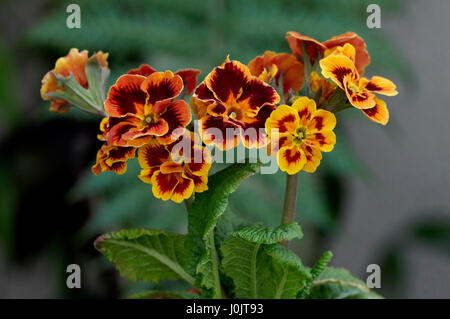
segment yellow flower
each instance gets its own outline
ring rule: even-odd
[[[389,114],[385,102],[376,97],[374,93],[390,96],[394,96],[398,94],[395,83],[383,77],[377,76],[373,76],[370,80],[365,77],[361,77],[355,66],[355,49],[350,44],[346,44],[345,46],[332,53],[320,61],[323,76],[330,79],[345,92],[348,99],[351,105],[359,109],[368,117],[373,121],[384,125],[388,122]]]
[[[333,113],[321,109],[317,111],[315,101],[306,97],[302,97],[295,100],[292,106],[282,105],[272,112],[265,125],[267,134],[271,137],[271,154],[276,154],[278,163],[280,169],[292,175],[297,173],[302,170],[309,172],[314,172],[317,168],[322,158],[321,152],[328,152],[332,150],[336,141],[336,137],[333,131],[336,124],[336,119]]]

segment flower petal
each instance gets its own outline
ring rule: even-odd
[[[246,112],[257,113],[262,106],[266,104],[274,104],[279,102],[280,98],[275,89],[269,85],[255,77],[246,83],[242,88],[242,92],[240,96],[237,100],[238,105],[244,113]]]
[[[183,88],[183,81],[180,76],[173,74],[170,70],[165,72],[155,72],[150,75],[143,81],[141,85],[141,89],[148,94],[148,99],[147,103],[153,105],[159,101],[165,101],[170,100],[178,96],[181,92]],[[153,111],[153,113],[157,114],[162,110],[158,109]]]
[[[374,107],[369,109],[363,109],[361,110],[371,121],[382,124],[382,125],[386,125],[389,120],[389,113],[385,102],[379,98],[375,97],[375,101],[376,103]]]
[[[128,132],[123,133],[122,137],[131,145],[139,147],[145,144],[151,136],[156,136],[158,137],[163,136],[168,133],[169,128],[169,124],[163,119],[161,118],[157,120],[149,123],[144,126],[140,122],[140,125],[129,129]],[[141,141],[137,139],[142,137],[147,137]],[[134,139],[134,143],[132,142]]]
[[[302,89],[304,77],[304,70],[303,65],[293,54],[282,53],[278,54],[271,51],[267,51],[261,56],[259,56],[249,62],[249,69],[252,75],[259,77],[265,70],[272,70],[274,64],[277,68],[276,72],[274,75],[277,86],[279,83],[280,75],[282,75],[283,85],[283,91],[286,95],[291,89],[295,93]],[[271,80],[270,76],[267,80]]]
[[[194,191],[195,186],[193,180],[184,175],[184,176],[179,179],[179,182],[175,188],[171,197],[171,200],[177,203],[181,203],[184,199],[188,199],[192,194]]]
[[[173,193],[179,182],[179,174],[164,174],[160,171],[156,171],[151,177],[152,191],[154,196],[161,199],[165,201],[169,200],[172,196]]]
[[[86,75],[85,71],[85,67],[88,59],[88,51],[84,50],[80,52],[77,48],[72,48],[66,56],[58,59],[55,64],[54,73],[66,77],[72,73],[75,78],[79,84],[85,88],[88,87]]]
[[[280,149],[284,147],[293,145],[292,142],[292,135],[288,133],[284,134],[274,135],[271,135],[270,140],[270,144],[267,149],[269,155],[272,154],[276,154]]]
[[[329,78],[335,83],[342,89],[344,89],[344,78],[349,77],[353,79],[359,78],[358,74],[355,68],[354,64],[348,57],[341,55],[331,55],[319,61],[322,70],[322,74],[325,78]]]
[[[302,63],[298,61],[291,55],[286,55],[290,57],[285,60],[285,62],[281,63],[280,69],[284,71],[282,76],[283,82],[283,91],[286,95],[291,89],[295,93],[299,92],[302,89],[304,81],[304,67]],[[284,63],[288,64],[285,66],[282,64]],[[294,58],[294,60],[291,59]]]
[[[208,190],[207,181],[208,183],[208,175],[201,175],[201,176],[190,174],[187,172],[186,171],[186,175],[193,180],[194,184],[194,191],[199,193],[204,191]]]
[[[239,139],[240,133],[239,133],[242,128],[235,124],[225,120],[221,117],[207,116],[202,119],[202,139],[207,145],[212,144],[216,145],[219,149],[224,150],[228,150],[235,147],[239,144],[240,140]]]
[[[108,171],[112,171],[120,175],[126,172],[127,166],[126,161],[131,158],[135,157],[135,148],[131,147],[124,147],[110,146],[105,143],[99,150],[97,154],[97,158],[96,163],[92,168],[92,172],[96,175],[98,175],[102,172]]]
[[[128,139],[123,136],[131,130],[134,130],[141,125],[141,120],[133,116],[127,116],[123,118],[114,118],[110,117],[109,122],[103,136],[109,145],[128,146]]]
[[[138,149],[138,158],[140,166],[144,169],[148,169],[154,167],[158,167],[162,165],[162,164],[170,159],[170,154],[166,147],[155,140],[157,139],[152,139],[149,143],[145,145]]]
[[[294,132],[299,125],[299,116],[297,112],[294,108],[287,105],[280,105],[272,112],[270,116],[267,120],[265,124],[266,130],[270,137],[272,134],[271,129],[277,129],[279,134],[290,132]]]
[[[159,167],[151,167],[153,168],[142,169],[139,175],[138,176],[139,179],[145,183],[150,184],[152,183],[151,179],[154,173],[158,171],[159,171]]]
[[[180,134],[175,135],[175,130],[179,128],[185,128],[191,121],[191,111],[188,104],[182,100],[177,100],[170,103],[165,110],[160,116],[168,125],[168,129],[167,133],[159,138],[159,141],[167,144],[175,141]]]
[[[279,166],[281,170],[286,172],[291,175],[299,172],[304,166],[306,162],[306,157],[304,153],[301,149],[294,145],[290,146],[281,148],[277,155],[277,159]]]
[[[375,95],[368,90],[367,89],[363,89],[358,93],[353,91],[350,86],[348,81],[350,80],[348,78],[344,78],[344,88],[348,99],[351,105],[352,105],[357,108],[361,109],[365,109],[374,107],[375,103]]]
[[[145,79],[143,76],[137,75],[122,75],[110,89],[108,93],[108,96],[105,102],[105,111],[112,117],[123,117],[129,115],[135,115],[139,117],[142,117],[144,113],[144,106],[148,95],[140,89],[141,85]]]
[[[314,147],[318,147],[322,152],[329,152],[333,149],[336,142],[336,137],[334,132],[332,131],[321,131],[319,132],[311,133],[307,132],[307,138],[305,142],[306,144]]]
[[[146,77],[150,75],[155,72],[157,71],[149,65],[147,64],[141,64],[139,67],[139,68],[129,70],[128,73],[128,74],[132,74],[139,75]]]
[[[235,102],[242,92],[242,88],[252,77],[252,76],[247,66],[237,61],[226,61],[220,66],[215,68],[205,79],[205,84],[213,93],[216,98],[222,102],[231,105]]]
[[[185,164],[186,172],[187,170],[190,174],[198,176],[207,175],[211,167],[211,158],[208,149],[197,145],[193,147],[194,155],[189,162]],[[199,160],[201,156],[201,161]]]
[[[294,31],[290,31],[286,33],[286,38],[293,53],[299,56],[303,56],[302,44],[303,42],[305,46],[311,63],[313,66],[320,52],[324,51],[327,48],[323,44],[316,40],[310,37],[306,36]]]
[[[219,116],[217,115],[225,113],[226,107],[219,101],[215,99],[214,95],[208,88],[203,81],[197,88],[195,92],[190,101],[191,107],[197,119],[200,119],[209,113],[209,114]]]
[[[174,73],[182,78],[186,92],[186,94],[189,95],[193,92],[196,87],[197,83],[197,76],[202,73],[201,72],[200,70],[194,69],[183,69],[178,71]]]
[[[343,46],[347,43],[352,45],[356,51],[355,58],[355,62],[356,68],[361,75],[364,73],[365,67],[369,65],[371,60],[368,52],[367,51],[365,41],[354,32],[347,32],[340,35],[334,36],[330,39],[322,43],[329,49],[338,46]]]
[[[303,165],[303,170],[306,172],[311,173],[315,172],[320,163],[322,156],[320,151],[317,147],[313,147],[305,144],[304,142],[301,146],[301,147],[306,157],[306,162],[304,166]]]
[[[299,119],[299,124],[306,126],[309,122],[316,111],[316,105],[314,100],[307,97],[301,97],[296,99],[292,105],[292,108],[297,112]]]
[[[334,114],[328,111],[321,109],[319,110],[318,110],[313,113],[313,117],[309,123],[307,127],[308,128],[308,132],[316,132],[324,130],[326,130],[330,131],[334,129],[336,125],[336,118]]]
[[[267,145],[268,141],[267,134],[265,130],[265,124],[267,120],[275,108],[276,107],[270,104],[261,108],[256,116],[251,119],[250,122],[247,118],[245,122],[245,127],[241,135],[244,142],[245,147],[250,148],[259,148]]]
[[[394,96],[398,94],[398,92],[396,89],[396,85],[391,81],[390,80],[383,77],[377,76],[373,76],[366,86],[366,89],[370,91],[389,96]]]
[[[163,163],[162,163],[160,167],[160,171],[164,174],[178,173],[182,173],[184,171],[183,166],[178,163],[171,161],[167,161]]]

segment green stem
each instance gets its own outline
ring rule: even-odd
[[[187,212],[192,204],[193,204],[194,200],[194,194],[192,194],[192,196],[187,199],[184,200],[184,202]]]
[[[289,223],[294,221],[295,216],[297,196],[298,184],[298,172],[297,174],[291,175],[287,174],[284,204],[281,223],[284,224]],[[288,247],[288,240],[281,243],[283,246]]]
[[[212,264],[214,278],[215,284],[216,296],[219,300],[223,298],[222,294],[222,290],[219,273],[218,264],[219,259],[217,253],[215,245],[214,234],[213,230],[212,232],[211,230],[209,239],[210,243],[210,256]]]

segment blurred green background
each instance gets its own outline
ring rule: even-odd
[[[72,48],[109,52],[110,84],[129,69],[147,62],[158,70],[188,68],[202,69],[201,79],[227,56],[246,63],[266,50],[290,52],[284,34],[291,29],[322,40],[350,30],[358,33],[365,39],[373,61],[366,73],[393,76],[414,87],[415,75],[399,47],[381,30],[374,31],[366,27],[366,7],[372,1],[324,0],[239,1],[235,0],[173,0],[79,1],[81,12],[81,29],[67,29],[67,1],[5,1],[1,2],[0,83],[0,257],[3,261],[0,271],[5,279],[9,272],[16,273],[23,289],[13,288],[12,279],[5,285],[0,285],[0,297],[123,297],[148,285],[125,282],[92,246],[93,240],[102,233],[123,228],[144,227],[185,232],[187,220],[184,206],[158,200],[152,196],[151,186],[140,182],[136,176],[139,170],[137,160],[129,161],[129,169],[123,177],[107,172],[97,177],[89,171],[100,143],[96,139],[99,119],[73,109],[64,115],[48,113],[49,104],[42,101],[39,94],[40,80],[47,70],[52,69],[57,58],[66,54]],[[349,111],[342,115],[346,120],[337,128],[338,142],[334,151],[326,154],[316,174],[301,173],[297,217],[304,230],[305,238],[294,247],[307,265],[311,265],[339,234],[344,216],[343,203],[350,195],[345,181],[356,178],[366,185],[374,184],[376,177],[356,154],[348,140],[346,127],[359,113]],[[429,217],[413,221],[406,228],[403,235],[394,236],[373,253],[384,272],[382,294],[388,297],[405,297],[405,281],[412,280],[408,276],[408,262],[404,260],[402,252],[411,241],[423,242],[446,253],[450,252],[448,219],[441,219],[442,212],[433,213]],[[276,226],[280,221],[285,176],[279,172],[275,175],[258,175],[245,182],[231,198],[230,207],[247,220]],[[84,275],[82,290],[68,290],[65,285],[65,266],[71,263],[80,264]],[[403,1],[378,0],[384,14],[395,17],[405,9]],[[46,289],[39,288],[40,281],[27,280],[40,275],[41,267],[47,279]],[[388,128],[395,135],[396,117]],[[161,283],[164,288],[170,287],[170,283]]]

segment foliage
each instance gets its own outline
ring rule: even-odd
[[[227,208],[229,194],[236,190],[240,182],[257,171],[259,164],[234,164],[212,176],[208,191],[198,195],[189,209],[189,219],[188,234],[184,235],[159,231],[136,229],[109,233],[98,238],[95,245],[109,260],[115,264],[120,273],[128,279],[155,282],[165,279],[183,279],[201,292],[201,297],[264,298],[359,298],[376,296],[359,280],[353,277],[345,270],[325,267],[331,258],[331,253],[326,252],[312,269],[305,267],[299,257],[292,251],[279,244],[283,241],[302,238],[303,234],[298,223],[288,223],[277,227],[247,226],[240,222]],[[175,292],[144,292],[133,297],[154,297],[185,298],[187,294],[179,294]]]

